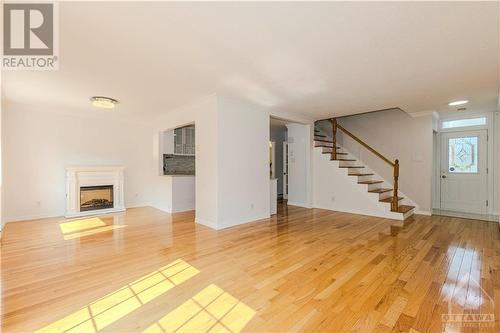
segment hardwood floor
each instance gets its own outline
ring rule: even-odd
[[[133,208],[122,214],[72,222],[57,218],[8,224],[3,233],[2,262],[2,332],[206,332],[240,332],[391,332],[500,332],[500,246],[498,224],[455,218],[418,216],[396,236],[390,236],[391,221],[382,219],[316,209],[280,206],[276,217],[220,231],[194,224],[194,212],[169,215],[152,208]]]

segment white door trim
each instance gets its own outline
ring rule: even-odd
[[[283,199],[288,199],[288,193],[287,189],[288,183],[288,173],[289,169],[288,160],[288,142],[284,140],[283,145],[283,195]]]
[[[487,214],[491,214],[500,213],[500,212],[494,212],[495,206],[494,200],[499,201],[500,198],[494,198],[495,161],[496,157],[494,144],[495,128],[495,120],[495,116],[493,112],[473,112],[469,113],[454,114],[440,117],[438,128],[439,142],[441,142],[441,136],[447,132],[453,132],[470,131],[486,129],[488,138],[487,142],[488,160],[487,164],[488,168],[487,182],[488,184],[488,200],[489,202]],[[486,125],[466,127],[462,127],[447,129],[442,129],[440,124],[444,121],[480,117],[482,116],[486,117],[487,121]],[[441,169],[441,157],[438,162],[440,171]],[[440,183],[441,179],[438,178],[434,180]]]

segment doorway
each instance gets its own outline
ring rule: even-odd
[[[288,200],[288,155],[289,157],[288,150],[288,142],[286,141],[284,142],[283,143],[283,183],[282,196],[284,200]]]
[[[440,203],[440,209],[446,211],[480,214],[488,214],[488,162],[487,129],[481,130],[441,132]]]

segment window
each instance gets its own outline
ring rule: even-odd
[[[453,120],[443,121],[442,124],[442,128],[445,129],[461,127],[476,126],[486,125],[486,117],[481,117],[477,118],[473,118],[465,119]]]
[[[469,137],[450,138],[448,141],[449,158],[448,163],[448,171],[451,173],[478,173],[478,143],[479,141],[477,136],[473,136]]]
[[[195,126],[188,126],[186,127],[178,128],[174,130],[174,155],[195,155]]]

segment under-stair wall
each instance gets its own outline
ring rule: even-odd
[[[319,208],[351,213],[401,220],[405,217],[403,214],[391,212],[389,203],[380,202],[380,195],[375,193],[367,193],[371,185],[365,184],[358,184],[358,182],[374,179],[372,176],[365,176],[361,177],[349,176],[348,173],[356,169],[341,168],[342,161],[330,161],[330,154],[323,154],[323,148],[317,147],[313,151],[314,179],[313,183],[314,193],[314,207]],[[370,170],[363,170],[363,172],[370,173]]]
[[[433,143],[432,139],[433,133],[433,116],[429,114],[424,116],[413,117],[400,110],[389,110],[341,118],[337,121],[343,126],[359,136],[383,154],[391,158],[398,158],[400,163],[400,174],[399,181],[401,191],[414,201],[417,206],[416,212],[430,215],[432,204],[432,183]],[[380,160],[343,133],[339,133],[338,138],[340,144],[384,179],[392,179],[391,170]]]
[[[419,214],[430,214],[431,208],[432,176],[432,165],[433,161],[432,150],[433,116],[429,114],[418,117],[413,117],[398,109],[389,110],[337,118],[338,123],[359,137],[385,156],[392,160],[398,158],[400,163],[399,190],[406,198],[410,198],[416,207],[415,212]],[[341,131],[337,131],[337,138],[338,144],[351,153],[353,157],[369,168],[382,179],[392,182],[392,170],[381,160]],[[331,125],[328,120],[317,124],[317,128],[321,129],[324,135],[331,139]]]

